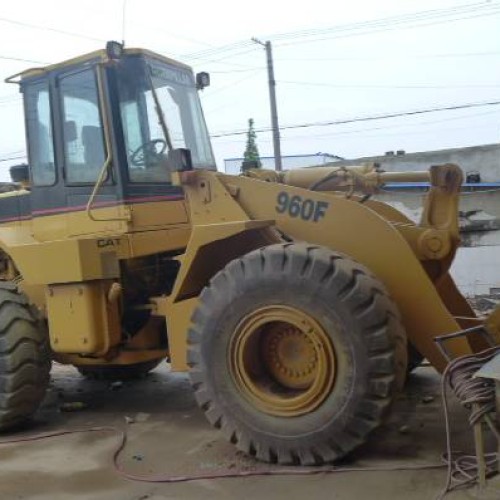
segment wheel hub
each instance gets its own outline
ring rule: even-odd
[[[335,354],[330,338],[320,324],[308,314],[287,306],[277,305],[262,307],[246,315],[237,326],[230,344],[228,354],[230,371],[236,384],[242,395],[261,411],[274,415],[290,417],[301,415],[312,411],[322,404],[332,389],[335,377]]]
[[[313,341],[303,332],[294,326],[283,323],[279,323],[275,326],[270,328],[270,330],[263,340],[263,354],[270,371],[276,380],[277,380],[285,386],[294,389],[304,389],[308,387],[314,379],[317,368],[318,358]]]

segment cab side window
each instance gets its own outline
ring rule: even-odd
[[[32,180],[34,185],[39,186],[44,186],[53,185],[56,180],[56,173],[54,156],[53,137],[50,107],[49,88],[47,80],[32,84],[27,87],[25,92],[28,140],[29,150],[29,161],[32,174]]]
[[[60,79],[60,87],[62,98],[64,155],[66,181],[70,184],[95,183],[106,158],[103,125],[99,107],[98,92],[94,69],[88,69],[65,76]]]

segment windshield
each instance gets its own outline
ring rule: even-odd
[[[215,169],[215,164],[192,73],[188,70],[154,60],[141,57],[122,58],[118,71],[120,110],[128,162],[129,179],[133,182],[170,182],[170,172],[167,160],[168,151],[173,148],[185,148],[190,149],[194,168]]]

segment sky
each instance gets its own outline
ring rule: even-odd
[[[246,3],[223,0],[171,2],[156,0],[88,0],[84,2],[45,0],[0,1],[0,80],[27,68],[56,62],[104,47],[106,40],[125,40],[126,46],[147,48],[191,65],[195,72],[209,71],[212,85],[200,94],[218,166],[222,171],[224,158],[242,157],[245,146],[245,134],[231,135],[246,130],[249,117],[253,118],[258,131],[257,142],[261,156],[273,156],[266,63],[264,47],[251,41],[253,37],[273,44],[277,100],[283,155],[329,153],[348,158],[381,154],[389,150],[422,151],[500,142],[500,105],[490,105],[377,120],[315,126],[310,124],[338,122],[395,113],[500,101],[500,0],[352,0],[345,2],[314,0],[298,3],[256,0]],[[8,167],[23,160],[26,151],[22,103],[16,85],[0,83],[0,181],[9,180]]]

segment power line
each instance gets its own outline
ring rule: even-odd
[[[328,28],[312,29],[280,34],[268,37],[275,41],[302,38],[325,35],[339,35],[334,38],[348,36],[352,36],[380,31],[399,29],[417,23],[416,28],[420,25],[425,26],[450,22],[478,17],[488,16],[499,12],[500,5],[496,2],[486,1],[443,9],[437,9],[378,19],[356,23],[340,25]],[[286,44],[287,45],[296,42],[291,42]]]
[[[351,130],[331,132],[326,134],[314,134],[314,136],[302,134],[298,135],[297,134],[291,135],[285,134],[281,138],[285,141],[299,139],[314,139],[331,137],[343,135],[352,135],[361,134],[364,132],[368,132],[398,128],[418,127],[437,124],[446,122],[462,120],[467,120],[488,115],[498,114],[500,110],[498,110],[472,114],[462,115],[457,117],[445,118],[437,120],[428,120],[415,123],[407,123],[403,124],[399,123],[391,125],[387,125]],[[232,141],[222,141],[225,143],[241,143],[241,140],[234,140]],[[271,139],[261,139],[260,137],[259,142],[271,142]],[[435,133],[434,129],[431,133]]]
[[[9,101],[1,102],[0,101],[0,106],[9,106],[15,104],[20,104],[22,102],[22,98],[20,98],[18,99]]]
[[[291,45],[295,45],[305,43],[310,43],[319,42],[327,40],[345,38],[364,35],[386,31],[390,31],[402,28],[405,26],[398,26],[388,25],[387,29],[382,27],[375,29],[364,31],[348,33],[321,38],[317,38],[280,43],[280,41],[275,42],[277,47],[283,48]],[[204,59],[208,62],[230,65],[234,65],[237,63],[231,63],[226,60],[230,59],[254,52],[254,50],[250,44],[245,49],[235,52],[227,54],[217,59],[205,59],[205,56],[196,56],[196,59],[202,60]],[[482,17],[495,13],[500,13],[500,6],[493,11],[475,14],[470,16],[448,20],[445,19],[434,22],[406,27],[413,28],[424,27],[439,24]],[[230,46],[224,49],[224,53],[230,50]],[[188,60],[191,56],[182,56]],[[217,54],[217,52],[213,52],[212,57]],[[279,58],[276,60],[285,60],[287,59]],[[273,37],[269,36],[270,39],[274,41]],[[240,47],[235,46],[232,50]]]
[[[22,102],[23,98],[20,94],[11,94],[13,95],[8,95],[0,97],[0,106],[6,105],[10,105],[15,103]]]
[[[192,59],[197,59],[209,57],[213,55],[218,54],[237,49],[247,46],[252,46],[252,42],[249,40],[241,40],[217,47],[183,55],[185,58]]]
[[[394,23],[413,21],[421,19],[427,20],[434,17],[449,17],[455,15],[467,13],[475,13],[479,10],[485,9],[496,8],[495,2],[486,0],[460,6],[455,5],[451,7],[412,12],[387,17],[352,23],[347,23],[331,27],[307,29],[293,32],[287,32],[270,36],[276,40],[280,39],[295,38],[305,36],[312,36],[325,34],[334,31],[342,31],[382,25],[394,25]]]
[[[8,60],[22,62],[30,63],[41,64],[46,65],[51,63],[36,60],[20,58],[7,56],[0,56],[0,59],[3,60]]]
[[[125,44],[126,24],[127,4],[127,0],[122,0],[122,26],[121,25],[122,31],[122,43]]]
[[[326,39],[305,40],[283,43],[278,43],[283,40],[314,37],[325,35],[331,35],[335,38],[354,36],[388,30],[399,29],[408,25],[417,23],[416,27],[425,26],[486,16],[500,12],[500,5],[495,1],[490,0],[449,8],[429,10],[354,23],[342,24],[326,28],[317,28],[271,35],[267,35],[263,38],[278,42],[277,46],[284,46],[292,44],[324,40]],[[224,57],[233,57],[251,51],[251,41],[242,40],[211,49],[185,55],[186,58],[203,59],[218,54],[240,50],[237,54],[229,54]],[[240,49],[247,49],[242,51]]]
[[[277,43],[277,47],[282,47],[291,46],[299,44],[320,42],[327,40],[338,39],[357,36],[361,36],[374,33],[378,33],[397,30],[404,26],[390,26],[384,28],[374,29],[366,31],[355,32],[353,33],[335,36],[335,35],[322,38],[316,38],[284,43]],[[439,24],[447,24],[447,23],[478,18],[500,13],[500,8],[493,11],[480,13],[468,16],[446,20],[438,20],[433,22],[429,22],[424,24],[408,25],[403,27],[410,29],[433,26]]]
[[[386,54],[382,56],[345,57],[317,58],[276,58],[280,61],[312,62],[331,61],[346,61],[350,62],[359,61],[390,60],[397,58],[412,59],[423,59],[446,58],[478,57],[485,56],[500,56],[500,51],[487,51],[485,52],[457,53],[433,54]]]
[[[22,99],[22,96],[18,93],[14,93],[16,94],[12,94],[0,96],[0,102],[6,102],[15,100],[20,99]]]
[[[401,133],[397,132],[391,132],[387,133],[379,133],[363,135],[363,139],[367,138],[380,137],[389,137],[393,136],[397,137],[401,137]],[[457,127],[447,127],[439,130],[442,132],[447,132],[470,129],[470,127],[466,126],[461,126]],[[416,135],[435,134],[435,131],[429,130],[418,130],[416,131],[412,131],[412,136]],[[484,129],[486,128],[491,129],[491,126],[487,125],[480,125],[474,128],[477,129]]]
[[[317,86],[342,89],[425,89],[447,89],[457,89],[480,88],[499,88],[500,84],[482,84],[474,85],[476,84],[454,85],[415,85],[411,84],[407,85],[374,85],[370,84],[366,85],[352,84],[333,84],[321,82],[294,81],[282,80],[278,80],[277,83],[307,86]]]
[[[227,90],[227,89],[235,86],[242,82],[252,78],[255,77],[258,72],[259,71],[254,71],[254,72],[228,84],[224,86],[218,87],[209,93],[208,93],[203,97],[205,98],[209,98],[216,94],[217,94],[221,91]]]
[[[396,124],[352,130],[333,132],[326,134],[315,134],[313,138],[320,138],[341,135],[345,135],[356,134],[364,132],[368,132],[398,128],[418,127],[426,125],[431,125],[454,121],[462,120],[485,116],[487,115],[498,114],[500,110],[492,111],[463,115],[457,117],[445,118],[437,120],[428,120],[416,123]],[[312,136],[309,135],[295,135],[291,136],[286,136],[287,139],[307,138]]]
[[[201,61],[204,64],[212,63],[220,65],[228,66],[232,67],[250,69],[253,67],[246,64],[243,64],[234,62],[230,62],[226,61],[226,57],[222,57],[218,59],[205,59]],[[178,59],[186,61],[188,58],[182,55],[176,55]],[[244,53],[253,52],[253,49],[244,52]],[[195,61],[192,65],[199,62]],[[234,56],[240,55],[239,53]]]
[[[286,136],[281,137],[283,142],[296,141],[299,139],[308,139],[313,140],[332,136],[343,135],[341,134],[332,134],[329,136],[306,136],[306,135],[290,137]],[[388,133],[384,133],[366,134],[361,137],[364,139],[383,137],[401,137],[401,133],[395,132]],[[443,132],[448,132],[471,129],[466,126],[461,126],[459,127],[448,127],[440,130]],[[435,134],[435,131],[431,130],[420,130],[412,132],[412,136],[416,135]],[[264,139],[259,139],[259,143],[264,143],[269,144],[273,141],[269,137]],[[481,125],[475,128],[480,129],[490,128],[490,125]],[[228,142],[241,144],[241,140],[239,141],[222,141],[226,145]],[[351,139],[360,140],[357,137]]]
[[[222,71],[210,71],[211,74],[230,74],[244,72],[249,72],[262,71],[266,69],[263,67],[250,67],[252,68],[245,69],[241,69]]]
[[[174,38],[192,43],[192,44],[201,45],[208,47],[213,47],[212,44],[189,37],[168,31],[167,33],[165,30],[165,23],[158,23],[152,22],[151,16],[150,14],[146,23],[139,20],[134,14],[132,23],[129,23],[128,19],[130,10],[126,0],[122,0],[122,17],[121,22],[122,28],[122,32],[128,33],[130,25],[144,27],[150,31],[156,31],[160,30],[165,37]],[[104,16],[101,8],[94,8],[84,5],[80,1],[78,8],[94,15]],[[145,12],[149,15],[149,12],[141,7],[141,12]],[[123,21],[125,17],[125,31],[123,28]],[[123,35],[122,39],[126,38]]]
[[[422,109],[418,110],[399,112],[368,116],[343,119],[342,120],[322,121],[289,125],[280,127],[280,130],[328,126],[371,121],[387,119],[405,116],[413,116],[436,112],[452,111],[462,109],[466,109],[489,106],[500,105],[500,100],[480,103],[469,103],[457,105]],[[237,130],[239,131],[217,133],[210,136],[214,138],[246,134],[247,130]],[[264,127],[259,129],[255,129],[255,132],[267,132],[271,130],[271,127]]]
[[[6,157],[8,158],[13,156],[17,156],[23,154],[25,154],[26,150],[25,148],[14,151],[5,152],[1,152],[0,154],[0,158]]]
[[[4,158],[0,158],[0,162],[4,162],[9,161],[21,159],[26,159],[26,156],[24,155],[22,156],[15,156]]]
[[[245,54],[252,53],[256,53],[252,45],[251,47],[241,51],[231,54],[222,56],[216,59],[196,58],[205,63],[211,63],[227,65],[246,68],[250,66],[232,62],[227,62],[227,59],[230,58],[238,57]],[[178,56],[184,60],[186,60],[186,56]]]
[[[62,35],[95,41],[100,42],[106,42],[106,40],[99,38],[93,37],[83,34],[59,29],[46,26],[28,23],[16,20],[3,17],[0,17],[0,22],[11,24],[27,28],[57,33]]]

